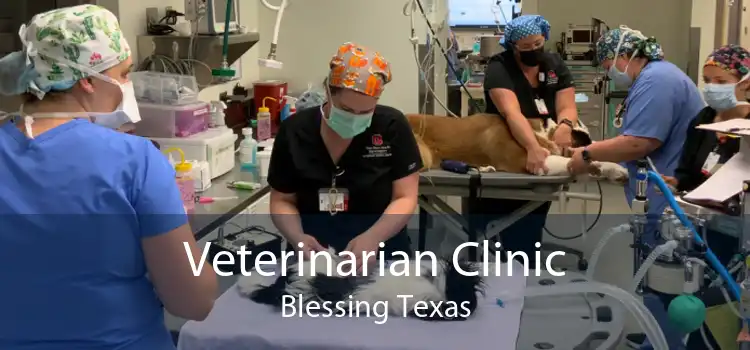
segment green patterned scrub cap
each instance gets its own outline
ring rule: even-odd
[[[618,28],[612,29],[604,35],[599,38],[596,44],[596,52],[597,58],[600,63],[608,59],[613,59],[622,55],[629,54],[635,56],[645,57],[650,61],[656,61],[664,59],[664,53],[661,46],[654,37],[647,37],[638,31],[623,25]]]
[[[48,11],[34,16],[28,26],[22,26],[19,35],[25,47],[28,66],[32,67],[36,74],[28,83],[25,91],[33,93],[40,99],[48,92],[69,90],[79,79],[85,78],[89,75],[74,66],[89,68],[95,72],[102,72],[126,60],[131,54],[130,48],[122,33],[116,16],[105,8],[94,5],[82,5]]]

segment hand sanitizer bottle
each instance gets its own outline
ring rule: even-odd
[[[251,171],[256,170],[258,162],[257,161],[257,156],[258,142],[252,137],[253,129],[248,127],[242,129],[242,133],[244,137],[240,144],[240,158],[241,170],[247,171]]]

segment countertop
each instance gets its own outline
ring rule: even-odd
[[[270,188],[267,183],[266,178],[260,177],[256,171],[242,171],[238,162],[233,170],[213,180],[211,187],[205,191],[196,193],[197,196],[214,197],[228,197],[235,196],[239,198],[232,200],[224,200],[206,204],[196,204],[194,210],[189,213],[189,221],[193,231],[197,240],[201,239],[220,227],[266,194],[270,192]],[[260,183],[262,187],[256,190],[237,190],[228,188],[227,183],[232,181],[247,181]]]

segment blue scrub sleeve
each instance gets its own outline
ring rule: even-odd
[[[670,86],[668,81],[660,81],[651,76],[643,76],[644,81],[637,81],[629,92],[625,105],[626,109],[623,118],[623,128],[622,135],[655,139],[665,142],[671,132],[675,110],[674,101],[676,97],[674,88]]]
[[[141,238],[150,237],[169,232],[187,223],[188,218],[184,208],[180,192],[175,179],[175,170],[164,155],[149,140],[143,139],[144,150],[142,159],[135,170],[136,174],[134,178],[134,208],[139,221]]]

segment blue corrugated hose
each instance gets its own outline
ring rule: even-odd
[[[648,171],[648,177],[649,181],[653,181],[664,195],[670,206],[681,222],[684,225],[693,231],[695,241],[706,246],[706,256],[708,261],[714,269],[718,272],[721,277],[729,286],[732,293],[738,302],[741,302],[741,290],[738,284],[731,276],[728,271],[720,262],[713,252],[705,243],[695,227],[687,217],[682,208],[678,205],[674,196],[659,174],[653,171]],[[750,319],[746,319],[745,322],[750,321]]]

